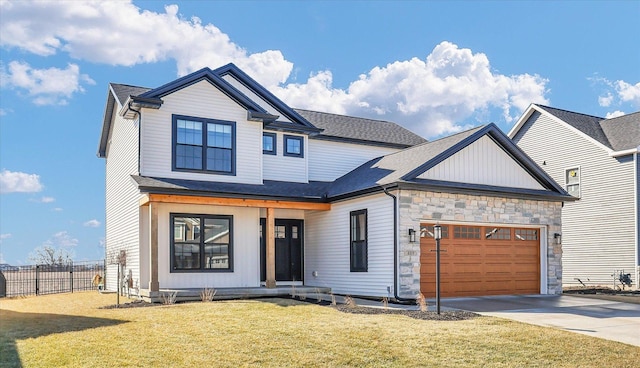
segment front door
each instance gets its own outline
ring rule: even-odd
[[[276,219],[274,232],[275,238],[275,257],[276,281],[302,281],[302,272],[303,256],[302,252],[303,226],[303,220],[285,219]],[[261,219],[261,281],[266,281],[266,247],[265,236],[266,232],[265,219]]]

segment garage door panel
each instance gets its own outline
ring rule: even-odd
[[[455,229],[456,225],[449,225],[448,238],[441,239],[441,296],[465,296],[539,293],[540,283],[540,267],[538,229],[520,229],[501,227],[496,232],[494,227],[476,227],[464,225],[460,231]],[[421,238],[421,292],[428,297],[435,297],[435,240],[431,238]],[[527,236],[527,241],[520,240],[523,234]],[[454,236],[468,237],[463,239],[453,239]],[[427,223],[420,226],[433,226]]]

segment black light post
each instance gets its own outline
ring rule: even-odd
[[[437,314],[440,314],[440,241],[442,236],[441,226],[437,224],[434,227],[434,232],[433,232],[436,243],[436,308]]]

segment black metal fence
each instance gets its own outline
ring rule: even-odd
[[[105,272],[105,260],[91,261],[72,262],[62,265],[35,265],[6,267],[0,271],[0,297],[4,296],[9,297],[33,295],[41,295],[98,289],[98,279],[104,280]]]

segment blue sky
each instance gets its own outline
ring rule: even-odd
[[[280,1],[139,1],[103,2],[61,1],[36,3],[0,0],[0,263],[27,264],[33,249],[48,245],[72,252],[77,260],[92,260],[104,257],[104,163],[96,154],[109,81],[154,88],[204,66],[214,68],[232,61],[293,107],[396,121],[430,139],[493,121],[507,133],[531,101],[602,117],[638,111],[640,107],[640,1],[494,2]]]

